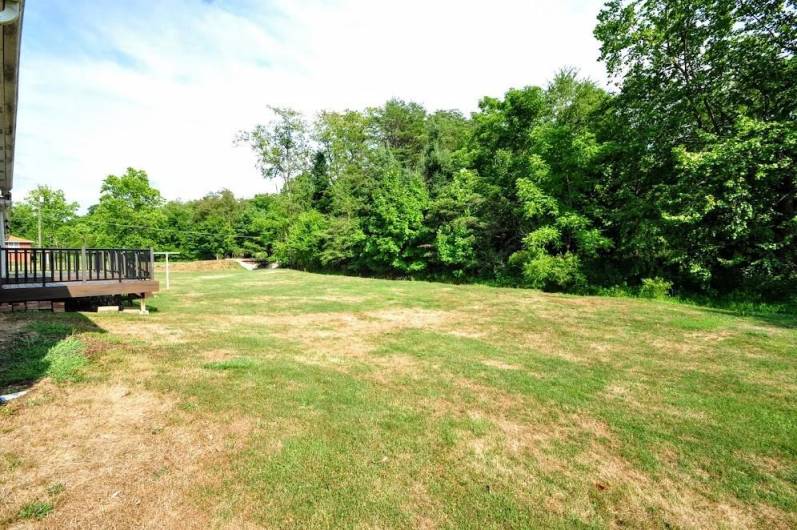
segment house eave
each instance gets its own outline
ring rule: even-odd
[[[0,83],[0,124],[2,130],[2,146],[0,146],[0,200],[5,199],[0,205],[0,211],[6,208],[11,197],[11,192],[13,185],[18,89],[18,82],[21,30],[24,8],[24,0],[0,0],[0,30],[3,34],[0,38],[0,54],[2,58],[2,83]]]

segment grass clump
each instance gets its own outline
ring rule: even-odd
[[[78,339],[74,337],[68,337],[52,346],[43,360],[48,363],[47,375],[58,382],[75,382],[80,380],[83,375],[83,369],[88,361],[84,354],[85,350],[85,345]]]
[[[52,512],[54,508],[53,504],[49,502],[34,501],[23,506],[17,516],[22,519],[42,519]]]
[[[48,495],[52,496],[56,496],[64,492],[66,488],[64,484],[60,482],[50,484],[52,485],[48,486],[47,491]]]

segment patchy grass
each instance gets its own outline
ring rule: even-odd
[[[39,363],[37,370],[2,369],[0,376],[14,382],[24,373],[46,377],[28,396],[5,407],[0,434],[0,523],[18,520],[23,506],[57,494],[58,504],[47,517],[47,524],[128,527],[401,527],[442,528],[527,527],[792,528],[797,519],[797,317],[742,316],[719,310],[648,300],[550,295],[534,291],[337,277],[286,271],[229,270],[173,273],[173,290],[158,296],[148,317],[124,314],[66,315],[14,317],[18,352],[35,351],[11,366]],[[46,384],[61,370],[81,377],[61,377],[58,385]]]

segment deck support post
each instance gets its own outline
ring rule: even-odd
[[[146,307],[146,299],[143,293],[139,300],[140,302],[140,314],[143,315],[148,315],[149,313]]]

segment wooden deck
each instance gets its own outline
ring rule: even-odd
[[[0,304],[42,301],[61,301],[78,298],[124,295],[135,295],[144,299],[159,290],[159,284],[154,278],[154,255],[152,249],[67,249],[45,248],[0,248]]]
[[[77,282],[49,283],[45,286],[28,284],[6,285],[0,287],[0,303],[8,303],[34,301],[54,301],[88,297],[122,295],[134,295],[147,298],[159,290],[159,281],[146,279],[148,280],[103,280],[87,282]]]

